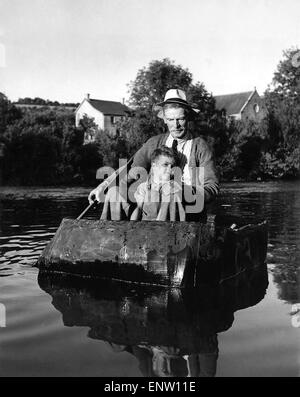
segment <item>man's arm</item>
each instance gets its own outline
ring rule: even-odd
[[[101,194],[109,187],[116,177],[115,171],[107,178],[102,182],[94,189],[89,193],[88,199],[90,204],[95,201],[100,202],[101,202]],[[121,167],[118,169],[119,173],[119,175],[122,175],[126,169],[127,165],[125,163],[125,165]]]
[[[156,149],[159,145],[160,137],[164,135],[159,135],[161,136],[156,136],[152,137],[146,141],[142,147],[137,151],[134,157],[132,168],[135,167],[142,167],[146,169],[149,172],[151,165],[151,155],[155,148]]]
[[[198,174],[198,184],[200,181],[200,187],[204,187],[204,199],[205,203],[212,201],[219,193],[219,181],[215,165],[214,156],[212,151],[204,140],[205,139],[201,139],[201,142],[197,151],[196,154],[198,162],[198,167],[200,168]],[[196,185],[196,189],[198,188]]]
[[[141,173],[141,167],[147,173],[149,173],[151,166],[151,155],[153,151],[157,146],[158,136],[154,136],[147,140],[142,147],[138,150],[134,156],[132,164],[128,172],[127,177],[120,180],[120,184],[121,188],[125,188],[125,185],[128,186],[132,184],[133,182],[137,181],[137,175],[141,176],[140,171]],[[143,177],[142,180],[146,180]]]
[[[151,152],[149,149],[150,145],[147,143],[152,139],[150,139],[138,150],[134,156],[133,162],[130,168],[137,167],[142,167],[146,169],[151,166],[151,162],[150,158],[151,156]],[[112,174],[89,193],[88,198],[90,205],[94,200],[100,202],[101,200],[101,196],[105,189],[110,185],[111,181],[116,177]],[[125,178],[121,177],[120,183],[121,191],[129,182],[129,184],[135,180],[134,178],[130,178],[128,174]],[[124,170],[126,167],[124,165]]]
[[[152,137],[138,150],[134,156],[133,162],[131,168],[137,167],[141,167],[145,168],[148,173],[151,166],[151,154],[153,150],[159,146],[161,139],[164,135],[164,134]],[[96,188],[91,191],[88,197],[90,204],[93,202],[93,198],[100,203],[100,197],[102,193],[107,187],[110,182],[110,177],[104,181],[97,186]],[[135,180],[134,178],[121,178],[120,185],[122,189],[122,183],[129,183],[129,184]]]

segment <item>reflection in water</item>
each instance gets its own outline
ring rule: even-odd
[[[219,351],[217,334],[226,331],[232,326],[234,319],[234,312],[257,304],[264,297],[268,283],[268,279],[266,266],[262,266],[260,270],[253,271],[222,283],[216,287],[202,285],[198,288],[190,290],[170,289],[104,281],[75,278],[39,272],[38,282],[41,288],[52,296],[52,305],[62,313],[64,326],[89,326],[88,337],[105,341],[114,352],[129,352],[137,358],[142,376],[193,376],[202,377],[215,376]]]

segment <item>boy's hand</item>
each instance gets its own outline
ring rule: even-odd
[[[181,191],[181,187],[177,182],[173,181],[169,181],[165,183],[164,183],[161,188],[162,195],[167,196],[177,193]]]

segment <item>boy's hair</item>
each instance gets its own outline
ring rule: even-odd
[[[166,146],[161,146],[161,147],[154,150],[151,155],[151,163],[155,162],[156,159],[160,156],[165,156],[171,158],[176,162],[176,155],[173,150],[173,149]]]

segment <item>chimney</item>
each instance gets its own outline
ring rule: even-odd
[[[122,98],[122,104],[125,105],[125,98]]]
[[[85,97],[85,99],[90,100],[90,94],[88,92]]]

